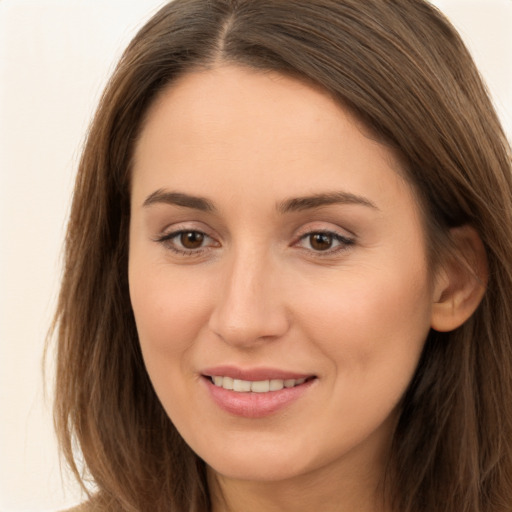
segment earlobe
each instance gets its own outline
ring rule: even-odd
[[[453,228],[450,233],[456,248],[455,254],[450,254],[440,266],[436,274],[433,297],[431,327],[435,330],[445,332],[451,331],[462,325],[476,310],[482,299],[486,289],[488,276],[487,259],[484,246],[476,230],[468,225],[457,228]]]

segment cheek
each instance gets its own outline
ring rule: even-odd
[[[385,268],[367,268],[364,272],[350,273],[341,272],[323,286],[311,289],[300,300],[299,310],[305,312],[302,318],[304,329],[322,352],[329,358],[340,374],[354,376],[352,382],[357,386],[380,379],[384,382],[397,382],[397,389],[407,384],[415,368],[430,327],[430,303],[427,271],[421,266],[411,268],[398,262]]]
[[[141,346],[147,364],[151,367],[151,358],[159,358],[163,356],[168,360],[186,351],[197,337],[199,332],[205,324],[209,315],[209,295],[208,288],[204,285],[205,280],[188,278],[187,273],[172,273],[165,264],[158,264],[138,265],[135,259],[131,262],[129,277],[131,302],[134,313]]]
[[[410,279],[399,279],[396,275],[367,273],[365,279],[344,279],[343,287],[330,285],[322,294],[312,293],[301,304],[302,311],[307,312],[303,317],[303,329],[329,363],[326,369],[326,381],[329,391],[326,409],[330,414],[328,424],[337,425],[336,418],[346,418],[351,427],[344,431],[347,440],[356,441],[389,418],[394,419],[393,413],[399,404],[415,372],[429,328],[429,306],[426,279],[414,286]],[[336,427],[326,427],[326,433],[331,428],[333,437],[339,436]]]
[[[208,289],[200,289],[201,281],[188,279],[181,274],[170,272],[169,267],[164,264],[137,265],[135,259],[130,265],[130,294],[142,353],[146,369],[155,391],[168,416],[177,424],[193,424],[196,420],[189,407],[189,388],[195,384],[198,376],[191,371],[194,349],[194,343],[200,336],[200,332],[208,318]]]

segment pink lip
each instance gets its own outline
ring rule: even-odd
[[[245,369],[227,365],[223,366],[218,366],[202,370],[201,374],[208,377],[219,376],[224,376],[242,380],[253,381],[259,381],[276,379],[280,379],[284,380],[289,379],[298,379],[312,377],[314,376],[311,374],[305,374],[272,368],[259,368]]]
[[[201,379],[214,403],[227,413],[244,418],[262,418],[274,414],[292,404],[306,393],[317,379],[314,376],[267,368],[245,370],[226,366],[206,369],[202,372],[203,378]],[[290,388],[265,393],[245,392],[236,392],[215,386],[210,378],[212,376],[223,376],[252,381],[278,379],[291,379],[310,378],[300,385]]]

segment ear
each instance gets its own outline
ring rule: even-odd
[[[445,260],[439,266],[436,273],[434,287],[431,326],[434,330],[445,332],[451,331],[462,325],[476,310],[482,299],[486,289],[488,277],[487,259],[485,249],[477,232],[470,225],[451,229],[450,234],[455,246],[455,252],[447,256]]]

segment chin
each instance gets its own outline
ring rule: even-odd
[[[277,462],[271,459],[248,461],[238,461],[228,460],[220,461],[214,465],[207,464],[209,469],[216,475],[222,478],[226,478],[232,480],[236,480],[256,482],[278,482],[292,479],[306,472],[289,462]]]
[[[235,446],[223,451],[207,451],[202,458],[213,473],[225,478],[237,480],[260,482],[275,482],[288,480],[314,471],[317,467],[322,465],[322,457],[315,457],[302,447],[285,447],[282,443],[265,445],[263,442],[247,442],[245,447]]]

